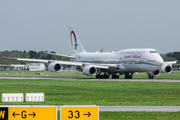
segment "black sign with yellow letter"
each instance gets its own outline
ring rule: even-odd
[[[0,107],[0,120],[56,120],[57,118],[57,116],[56,107]]]
[[[0,120],[8,120],[8,107],[0,107]]]

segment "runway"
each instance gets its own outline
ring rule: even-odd
[[[180,111],[180,106],[99,106],[99,111],[109,111],[113,112],[126,111],[134,111],[138,112],[142,111],[153,112],[176,112]]]
[[[180,80],[176,80],[166,79],[167,80],[163,79],[97,79],[81,78],[57,78],[41,77],[0,77],[0,79],[14,79],[29,80],[65,80],[74,81],[72,80],[77,81],[110,81],[119,82],[123,82],[125,81],[128,82],[126,81],[131,82],[180,82]]]

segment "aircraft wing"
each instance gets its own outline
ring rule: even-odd
[[[44,52],[42,53],[49,54],[58,56],[67,57],[65,58],[77,59],[73,56],[71,56],[59,54],[50,53],[46,52]]]
[[[109,69],[110,66],[103,65],[99,64],[95,64],[87,63],[82,63],[83,68],[84,67],[87,66],[91,66],[102,69]]]
[[[172,61],[164,62],[166,64],[176,64],[177,63],[177,59],[176,61]]]
[[[91,66],[102,69],[107,69],[112,68],[112,66],[108,66],[97,64],[86,63],[80,62],[65,61],[53,60],[39,59],[33,59],[23,58],[9,57],[5,57],[5,56],[2,58],[11,59],[22,61],[28,61],[37,62],[41,62],[48,63],[49,62],[54,63],[58,63],[63,65],[72,66],[83,66],[81,67],[87,66]]]
[[[39,62],[45,62],[43,63],[53,62],[58,63],[64,65],[73,65],[82,66],[83,63],[79,62],[63,61],[55,60],[39,59],[33,59],[23,58],[9,57],[2,57],[8,59],[12,59],[22,61],[26,61]]]
[[[39,59],[35,59],[21,58],[11,57],[7,57],[3,56],[3,58],[10,59],[12,59],[22,61],[28,61],[37,62],[41,62],[48,63],[49,62],[54,63],[58,63],[63,65],[74,66],[87,66],[85,65],[89,66],[87,65],[92,66],[98,68],[104,69],[108,69],[109,67],[110,66],[105,66],[97,64],[99,65],[95,64],[94,64],[79,62],[65,61],[53,60]]]
[[[21,58],[11,57],[7,57],[3,56],[3,58],[10,59],[12,59],[22,61],[28,61],[37,62],[41,62],[48,63],[49,61],[53,61],[51,60],[39,59],[35,59]]]

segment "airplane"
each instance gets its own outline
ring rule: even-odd
[[[170,74],[172,71],[172,64],[174,64],[178,61],[174,61],[164,62],[160,55],[159,55],[155,49],[150,48],[126,49],[115,52],[88,52],[84,49],[82,44],[75,31],[73,26],[69,26],[70,33],[70,37],[72,49],[72,53],[70,55],[66,55],[50,53],[45,53],[47,54],[56,55],[65,57],[69,58],[74,61],[69,61],[48,60],[40,59],[31,59],[23,58],[5,57],[3,58],[14,59],[24,61],[30,61],[50,63],[48,66],[48,70],[52,72],[59,72],[64,69],[68,67],[75,66],[77,70],[81,71],[84,75],[91,76],[96,76],[97,79],[105,78],[109,78],[111,74],[111,79],[119,79],[119,75],[125,74],[125,79],[132,79],[133,74],[137,72],[147,72],[148,77],[149,79],[153,79],[155,77],[160,75],[160,73],[166,74]]]

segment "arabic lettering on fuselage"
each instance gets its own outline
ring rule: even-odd
[[[136,55],[138,54],[134,55],[129,55],[123,57],[125,58],[140,58],[142,56],[140,55]]]

